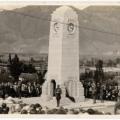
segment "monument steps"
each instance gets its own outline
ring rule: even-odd
[[[60,101],[60,106],[64,106],[67,105],[75,103],[73,102],[69,99],[66,97],[62,97]],[[57,105],[57,102],[55,97],[53,97],[49,102],[49,104],[53,105]]]

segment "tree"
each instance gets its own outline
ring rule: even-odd
[[[22,68],[23,64],[20,62],[18,57],[16,53],[13,59],[11,58],[11,54],[9,54],[9,68],[11,76],[15,79],[13,80],[18,80],[19,77],[22,72]]]
[[[116,64],[120,64],[120,58],[116,58]]]
[[[32,57],[31,56],[30,61],[31,63],[35,62],[34,58]]]
[[[45,81],[44,77],[45,77],[47,70],[44,70],[42,73],[41,71],[37,72],[37,73],[40,85],[41,84],[42,85]]]
[[[8,73],[4,71],[3,73],[3,70],[0,74],[0,83],[3,82],[8,82],[9,80],[9,74]]]
[[[31,64],[23,64],[23,71],[21,72],[26,73],[36,73],[36,70],[34,66],[30,63]]]
[[[104,78],[103,65],[103,61],[102,60],[98,60],[97,65],[96,63],[96,68],[94,78],[96,85],[98,82],[102,83]]]
[[[107,65],[108,67],[112,67],[116,66],[116,62],[114,60],[110,60],[109,58]]]

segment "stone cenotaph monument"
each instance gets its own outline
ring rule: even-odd
[[[55,96],[55,90],[57,85],[61,85],[60,86],[62,90],[62,98],[64,99],[63,102],[67,101],[68,102],[70,101],[66,96],[67,93],[70,97],[74,98],[75,102],[85,101],[84,100],[84,92],[83,87],[79,79],[79,34],[79,27],[78,16],[76,12],[70,7],[64,6],[61,7],[56,9],[53,13],[51,19],[50,31],[49,42],[48,64],[48,67],[47,78],[43,86],[42,91],[42,95],[47,96],[47,99],[50,100]]]

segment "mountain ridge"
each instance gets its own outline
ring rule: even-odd
[[[50,21],[46,21],[52,19],[51,18],[51,14],[55,9],[59,7],[60,6],[26,6],[26,7],[14,9],[13,12],[12,12],[5,10],[0,12],[0,52],[8,52],[29,53],[48,53],[49,37]],[[114,33],[120,33],[120,20],[119,22],[120,17],[119,13],[120,11],[120,7],[112,6],[91,6],[79,11],[77,8],[73,8],[76,10],[79,17],[80,32],[79,37],[80,35],[80,54],[87,55],[89,54],[94,55],[108,55],[109,52],[114,53],[113,51],[120,51],[120,46],[119,48],[120,42],[120,37],[118,36],[107,34],[103,32],[97,32],[100,31],[106,31]],[[36,18],[18,14],[13,13],[18,12],[22,13],[27,14],[31,16],[35,16]],[[93,29],[98,30],[98,31],[91,30],[90,29]],[[39,17],[42,19],[37,19],[37,17]],[[48,19],[45,21],[44,19]],[[89,29],[85,29],[87,28],[91,28]]]

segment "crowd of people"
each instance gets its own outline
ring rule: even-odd
[[[7,96],[10,96],[14,98],[17,97],[19,98],[24,97],[36,97],[41,95],[41,85],[39,83],[33,82],[35,83],[27,82],[29,83],[16,82],[12,83],[10,82],[2,83],[4,82],[0,83],[0,97],[4,99],[6,95]]]
[[[119,93],[118,86],[113,85],[109,85],[103,84],[102,85],[99,83],[95,84],[92,82],[87,82],[83,84],[84,88],[84,92],[85,98],[93,98],[94,97],[99,100],[108,100],[117,101],[119,96]]]
[[[22,97],[31,97],[40,96],[41,94],[41,89],[40,84],[33,82],[35,83],[29,83],[31,82],[25,83],[18,82],[12,83],[6,82],[8,83],[1,83],[0,86],[0,95],[1,97],[0,102],[2,99],[2,103],[0,107],[0,114],[79,114],[85,114],[89,115],[90,114],[94,115],[98,114],[99,115],[110,114],[112,113],[107,113],[101,112],[97,110],[91,109],[84,110],[80,108],[74,109],[68,109],[61,107],[60,106],[61,93],[61,89],[59,85],[57,86],[56,91],[57,108],[53,108],[53,109],[46,107],[42,107],[39,103],[33,104],[27,104],[22,102],[24,101],[16,101],[15,97],[21,98]],[[85,87],[85,97],[92,98],[93,98],[93,100],[97,99],[104,100],[117,100],[118,92],[119,94],[117,86],[112,86],[100,85],[100,83],[99,83],[96,85],[93,81],[87,89]],[[117,108],[116,106],[115,110],[115,114],[116,114]],[[19,100],[18,98],[17,100]]]

